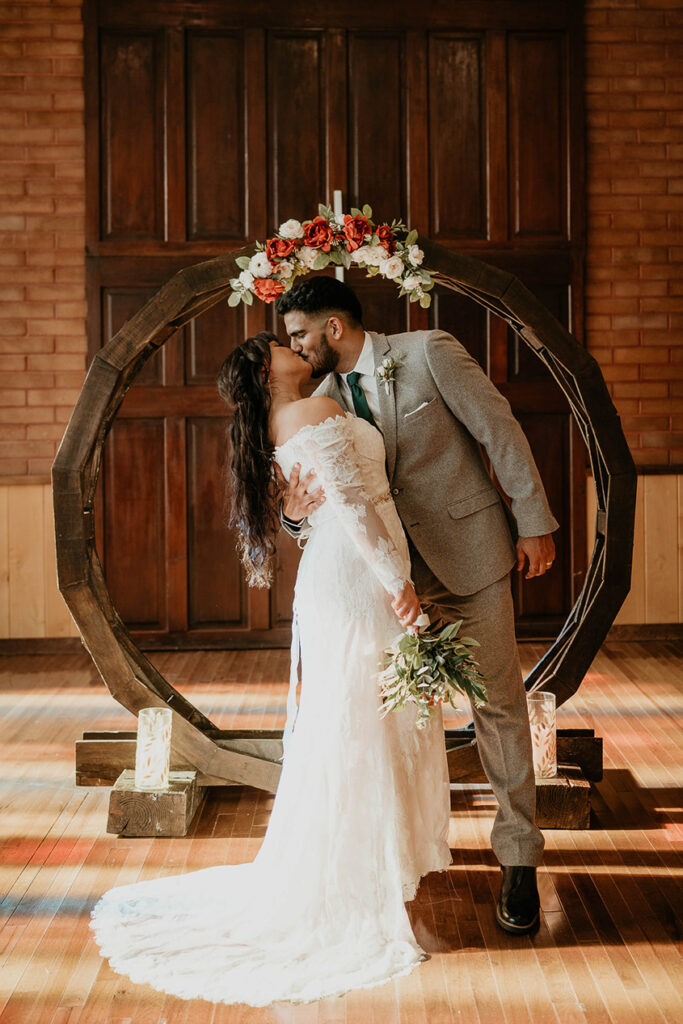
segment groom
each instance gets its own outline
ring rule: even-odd
[[[305,279],[278,299],[276,310],[283,316],[292,349],[312,365],[312,376],[324,378],[315,394],[333,397],[343,408],[372,422],[384,435],[390,488],[408,538],[415,591],[430,617],[463,622],[463,632],[478,639],[480,669],[487,678],[488,704],[472,711],[481,761],[499,804],[490,842],[503,871],[496,918],[501,928],[516,935],[532,931],[540,920],[536,872],[545,842],[535,823],[535,785],[528,714],[515,634],[509,573],[514,564],[520,572],[528,561],[527,578],[541,575],[551,567],[555,552],[551,532],[557,528],[527,441],[506,400],[457,340],[440,329],[386,336],[363,329],[361,304],[352,289],[335,278],[320,276]],[[325,499],[322,489],[312,490],[312,473],[300,480],[296,466],[282,499],[281,524],[294,537],[307,535],[306,517]],[[484,445],[502,488],[511,499],[511,513],[497,491],[485,467],[478,444]],[[383,363],[391,382],[385,384],[376,373]],[[408,609],[414,621],[420,611],[418,604]],[[405,614],[407,598],[398,596]]]

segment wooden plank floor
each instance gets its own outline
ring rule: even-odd
[[[681,692],[683,644],[653,642],[606,644],[571,706],[560,710],[559,726],[593,726],[605,742],[605,778],[593,791],[593,828],[589,831],[549,831],[539,882],[543,923],[536,937],[508,937],[496,927],[493,910],[501,875],[487,841],[495,806],[487,788],[452,793],[451,845],[455,862],[449,872],[428,878],[409,907],[416,934],[432,958],[395,983],[306,1006],[279,1005],[265,1010],[176,999],[117,975],[99,955],[88,927],[89,911],[105,888],[119,884],[254,858],[265,830],[272,798],[251,789],[213,790],[188,836],[181,839],[122,839],[105,834],[109,790],[73,788],[74,741],[84,730],[134,728],[136,720],[112,700],[85,654],[0,658],[0,880],[0,1024],[366,1024],[444,1024],[525,1024],[654,1024],[683,1021],[678,920],[681,890]],[[283,725],[288,651],[154,654],[161,671],[222,727],[277,727]],[[524,644],[520,650],[527,671],[542,653],[540,645]]]

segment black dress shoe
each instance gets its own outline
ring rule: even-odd
[[[536,868],[532,866],[502,866],[503,875],[499,899],[496,909],[496,919],[499,926],[507,932],[514,934],[523,934],[533,931],[539,923],[539,910],[540,904],[536,880]]]

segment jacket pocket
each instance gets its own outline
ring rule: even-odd
[[[421,417],[421,415],[434,407],[437,400],[436,396],[431,399],[422,403],[417,407],[403,415],[403,420],[409,420]]]
[[[497,491],[486,488],[448,505],[447,508],[448,513],[452,518],[457,519],[461,518],[500,502],[500,499]]]

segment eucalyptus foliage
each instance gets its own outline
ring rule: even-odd
[[[379,690],[382,701],[380,712],[383,717],[391,711],[399,711],[412,701],[417,705],[417,728],[424,728],[437,705],[446,702],[458,710],[456,695],[466,696],[476,708],[487,702],[487,693],[484,685],[485,677],[480,672],[472,649],[481,645],[473,637],[457,637],[463,619],[439,629],[435,629],[414,633],[405,633],[383,652],[382,670],[378,676]]]

